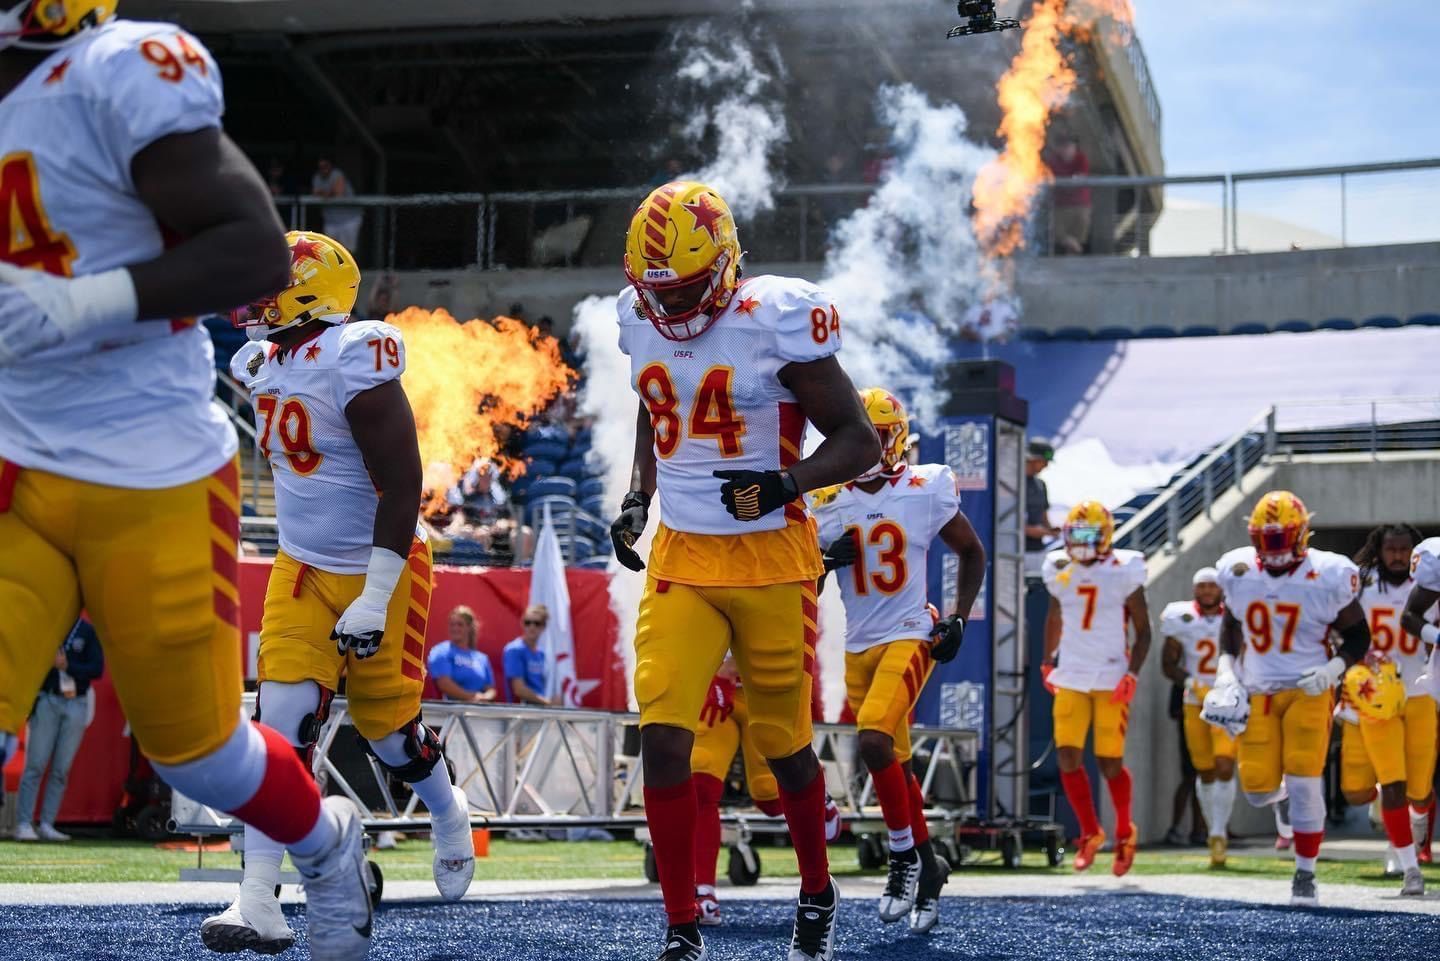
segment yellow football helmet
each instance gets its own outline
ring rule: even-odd
[[[1084,501],[1073,506],[1067,516],[1062,532],[1066,552],[1072,560],[1082,563],[1092,561],[1105,556],[1111,552],[1114,532],[1114,522],[1110,511],[1098,501]]]
[[[1256,505],[1249,520],[1248,532],[1258,558],[1264,567],[1277,570],[1292,567],[1302,561],[1308,548],[1310,515],[1302,500],[1290,491],[1276,490],[1265,494]]]
[[[1384,721],[1397,716],[1403,708],[1406,700],[1406,688],[1395,663],[1387,658],[1379,659],[1368,657],[1349,668],[1344,675],[1343,684],[1345,694],[1363,721]]]
[[[902,468],[910,442],[908,417],[903,405],[898,398],[883,388],[871,387],[860,391],[861,402],[880,439],[881,451],[880,463],[856,479],[863,481],[872,480],[884,474],[894,474]]]
[[[76,40],[84,30],[100,25],[114,16],[119,0],[26,0],[13,4],[0,13],[0,49],[11,46],[33,49],[52,49]]]
[[[314,320],[337,324],[345,322],[353,310],[361,277],[355,260],[344,246],[324,234],[308,231],[291,231],[285,235],[291,251],[290,284],[276,294],[232,311],[231,319],[234,326],[244,329],[255,339],[262,339],[272,333]]]
[[[701,335],[729,304],[738,285],[741,254],[734,218],[726,202],[711,188],[698,182],[674,181],[657,188],[638,206],[627,232],[624,270],[637,295],[637,308],[667,340],[685,341]]]

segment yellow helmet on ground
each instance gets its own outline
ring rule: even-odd
[[[10,46],[33,49],[51,49],[62,46],[77,39],[83,31],[100,25],[114,16],[119,0],[23,0],[0,12],[0,50]]]
[[[1363,721],[1380,722],[1398,716],[1404,706],[1406,695],[1405,684],[1399,675],[1396,664],[1388,659],[1367,658],[1349,667],[1344,676],[1343,685],[1345,694]]]
[[[1083,563],[1105,556],[1111,552],[1114,532],[1114,522],[1110,511],[1100,502],[1091,500],[1079,503],[1072,507],[1067,516],[1062,532],[1066,552],[1072,560]]]
[[[879,436],[881,449],[880,463],[856,479],[863,481],[871,480],[884,474],[894,474],[904,465],[906,453],[910,445],[910,437],[907,414],[903,405],[897,397],[883,388],[873,387],[860,390],[860,397],[866,413]]]
[[[1303,501],[1290,491],[1277,490],[1266,493],[1255,506],[1249,521],[1248,529],[1251,542],[1262,565],[1272,569],[1290,568],[1304,559],[1308,544],[1310,515]]]
[[[665,338],[682,342],[699,336],[729,304],[738,285],[741,254],[734,218],[724,199],[708,185],[691,181],[675,181],[656,188],[637,208],[627,233],[624,267],[627,278],[637,294],[637,307]]]
[[[285,235],[291,251],[290,284],[276,294],[232,311],[231,318],[234,326],[258,333],[260,340],[272,333],[314,320],[337,324],[345,322],[353,310],[361,277],[357,264],[347,249],[337,241],[321,233],[308,231],[291,231]]]

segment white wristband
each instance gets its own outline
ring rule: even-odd
[[[138,301],[133,279],[128,269],[122,267],[99,273],[70,278],[66,283],[65,295],[69,302],[69,311],[57,311],[48,318],[61,333],[65,341],[89,331],[101,327],[135,322],[138,318]]]
[[[371,557],[367,567],[366,578],[363,593],[372,604],[381,608],[386,607],[397,586],[407,560],[393,551],[379,547],[372,547]]]
[[[1426,623],[1423,627],[1420,636],[1423,641],[1430,645],[1435,645],[1440,642],[1440,628],[1433,624]]]
[[[1227,653],[1223,653],[1218,657],[1217,674],[1217,678],[1228,675],[1232,677],[1236,676],[1235,663],[1234,657]]]

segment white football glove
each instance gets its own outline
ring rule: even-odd
[[[1222,654],[1219,659],[1216,681],[1203,700],[1200,717],[1207,723],[1223,729],[1232,737],[1237,737],[1246,729],[1250,712],[1249,694],[1236,676],[1234,659],[1231,655]]]
[[[1307,695],[1316,696],[1334,689],[1347,669],[1347,663],[1338,656],[1332,658],[1322,666],[1308,669],[1303,672],[1296,686]]]
[[[343,612],[331,634],[331,639],[336,641],[337,653],[343,656],[348,652],[361,660],[377,654],[383,638],[389,605],[406,563],[405,558],[387,549],[373,546],[363,591]]]
[[[100,327],[133,322],[138,318],[137,296],[130,273],[124,268],[73,278],[61,277],[0,262],[0,368],[12,366],[25,357]]]

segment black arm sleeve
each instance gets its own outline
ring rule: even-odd
[[[1371,640],[1368,625],[1363,619],[1345,627],[1337,629],[1343,641],[1338,653],[1348,664],[1355,664],[1364,658],[1370,646]]]

